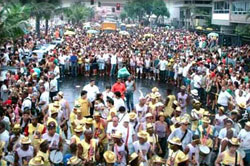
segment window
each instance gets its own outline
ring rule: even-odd
[[[214,13],[229,13],[229,3],[224,1],[220,1],[218,2],[214,2]]]
[[[237,2],[232,2],[232,10],[233,14],[247,14],[249,12],[250,8],[250,2],[242,1],[235,1]]]

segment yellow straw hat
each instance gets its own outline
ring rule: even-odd
[[[93,116],[95,117],[99,116],[100,118],[101,116],[100,112],[95,112]]]
[[[246,107],[246,103],[242,103],[238,104],[239,107],[245,109]]]
[[[87,118],[85,123],[88,124],[93,124],[93,119],[91,118]]]
[[[160,90],[156,87],[153,87],[152,90],[152,92],[158,92]]]
[[[60,102],[58,101],[54,101],[53,104],[54,107],[59,108],[60,108]]]
[[[17,125],[16,123],[12,129],[13,132],[18,131],[22,130],[21,129],[20,123],[19,125],[17,122]]]
[[[129,115],[129,119],[133,120],[137,118],[137,114],[133,112],[130,112]]]
[[[181,118],[181,119],[180,123],[183,124],[190,124],[189,120],[186,118]]]
[[[163,159],[161,157],[157,156],[155,158],[154,156],[153,163],[164,163]]]
[[[161,111],[158,115],[158,117],[162,116],[165,117],[164,113],[162,112]]]
[[[80,159],[76,156],[74,156],[70,158],[67,163],[69,165],[77,165],[81,163],[81,159]]]
[[[116,161],[116,156],[114,152],[110,151],[106,151],[103,155],[104,159],[105,159],[106,163],[115,163]]]
[[[207,117],[203,117],[202,122],[204,123],[208,123],[208,124],[212,121]]]
[[[58,113],[58,109],[53,106],[50,111],[51,111],[51,115],[56,114],[54,113]]]
[[[189,159],[187,154],[186,156],[184,153],[178,153],[176,157],[176,161],[175,159],[176,163],[177,164],[187,161]]]
[[[147,129],[153,128],[153,127],[152,123],[147,123],[146,126]]]
[[[147,138],[149,134],[145,131],[142,131],[138,132],[137,136],[140,138],[147,139]]]
[[[240,145],[239,139],[234,137],[228,141],[233,145],[238,146]]]
[[[83,127],[81,125],[77,125],[75,129],[73,130],[76,132],[83,132]]]
[[[132,153],[129,157],[129,163],[130,163],[135,160],[135,159],[139,157],[137,153],[133,152],[135,153]]]
[[[59,96],[63,97],[64,95],[62,91],[59,91],[58,94]]]
[[[222,110],[220,111],[225,112],[225,108],[221,106],[220,108],[219,106],[219,110]]]
[[[122,133],[117,131],[115,133],[111,135],[114,139],[115,138],[121,139],[122,137]]]
[[[173,103],[175,105],[179,105],[178,101],[176,100],[174,100]]]
[[[21,144],[30,144],[31,142],[32,141],[28,138],[30,137],[23,137],[21,140]]]
[[[146,118],[154,116],[151,114],[153,113],[147,113],[145,116]]]
[[[38,156],[37,156],[33,158],[29,161],[29,165],[32,166],[43,166],[44,164],[43,159],[42,161],[42,157]]]
[[[181,107],[177,106],[179,107],[176,107],[176,111],[181,112]]]
[[[244,124],[249,127],[250,127],[250,121],[248,121]]]
[[[177,145],[182,146],[181,140],[177,137],[173,137],[172,139],[168,141],[170,143],[174,145]]]

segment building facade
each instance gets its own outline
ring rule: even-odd
[[[212,0],[167,0],[165,1],[170,13],[170,20],[174,25],[178,27],[193,28],[197,26],[202,26],[206,25],[206,21],[209,16],[211,16],[212,10]]]
[[[247,16],[250,10],[250,0],[213,0],[212,15],[212,24],[219,25],[220,27],[220,31],[224,33],[231,33],[234,31],[235,27],[244,25],[249,24],[250,24],[250,17],[248,20]]]

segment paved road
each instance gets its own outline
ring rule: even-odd
[[[83,86],[89,83],[90,79],[88,76],[88,78],[86,77],[81,76],[77,77],[66,77],[61,83],[60,87],[64,94],[65,97],[69,102],[72,109],[75,99],[77,99],[80,95],[80,91],[82,90]],[[134,103],[138,103],[138,100],[140,96],[139,89],[143,92],[144,96],[145,95],[150,92],[153,87],[158,87],[161,94],[164,99],[166,98],[166,89],[171,88],[175,90],[176,88],[172,86],[166,84],[166,83],[145,79],[141,80],[139,78],[136,82],[137,89],[134,95]],[[111,85],[111,86],[115,83],[116,79],[115,78],[107,77],[95,77],[96,83],[96,84],[99,88],[101,92],[105,90],[106,85]]]

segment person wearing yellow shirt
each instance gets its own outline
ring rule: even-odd
[[[167,92],[168,95],[166,100],[165,105],[164,113],[165,117],[171,117],[172,114],[174,110],[173,105],[176,104],[174,105],[178,106],[178,102],[176,100],[175,104],[174,102],[176,99],[175,95],[172,94],[172,90],[170,89],[168,89]]]
[[[32,139],[35,133],[39,133],[41,135],[45,133],[46,131],[46,129],[44,125],[39,123],[38,122],[38,117],[34,115],[32,115],[31,118],[31,123],[25,128],[24,135],[30,137],[28,138]]]
[[[84,133],[84,138],[78,145],[78,157],[84,161],[85,165],[89,164],[94,163],[100,159],[98,147],[98,140],[97,140],[93,138],[93,134],[92,130],[85,130]]]
[[[39,151],[38,151],[36,156],[41,157],[44,163],[44,165],[49,166],[50,166],[49,155],[49,150],[48,152],[49,148],[49,144],[47,140],[42,139],[40,142],[40,147]]]
[[[0,144],[0,165],[3,166],[7,166],[7,162],[1,158],[5,157],[4,156],[4,152],[3,151],[5,144],[6,143],[1,141]]]
[[[199,124],[199,120],[202,119],[205,111],[202,107],[201,109],[201,102],[197,100],[194,100],[193,107],[195,108],[191,110],[191,129],[192,131],[196,131],[197,128]]]
[[[82,125],[79,125],[77,126],[76,127],[74,130],[75,133],[71,138],[70,144],[75,143],[76,145],[80,143],[80,142],[83,137],[82,133],[83,135],[83,129]]]
[[[70,122],[70,125],[71,123],[70,128],[72,133],[74,129],[73,125],[74,127],[74,120],[76,119],[77,115],[77,110],[80,109],[80,106],[78,102],[76,101],[73,109],[70,114],[70,120],[69,118]]]
[[[215,165],[218,166],[232,166],[230,165],[239,166],[244,166],[243,159],[242,161],[242,156],[240,154],[237,150],[240,144],[239,140],[237,138],[233,138],[229,140],[228,149],[220,154],[215,162]]]
[[[77,61],[78,65],[78,71],[81,76],[83,73],[83,66],[84,68],[83,61],[83,57],[81,53],[78,53],[78,59],[77,57],[78,63]]]
[[[74,119],[73,124],[73,129],[74,129],[79,125],[84,126],[86,121],[86,118],[82,116],[82,113],[80,109],[77,109],[76,119]]]
[[[188,156],[186,155],[185,154],[181,149],[182,145],[181,140],[177,137],[173,137],[172,139],[168,141],[170,145],[170,149],[169,156],[167,160],[167,166],[178,166],[184,164],[184,165],[187,164],[188,166]]]
[[[87,96],[87,91],[83,90],[81,92],[81,96],[78,100],[79,106],[80,104],[80,109],[82,113],[82,116],[86,117],[90,116],[90,110],[91,104],[88,99]]]
[[[105,120],[101,118],[101,117],[100,113],[96,112],[94,115],[94,120],[93,124],[94,132],[94,138],[98,139],[99,143],[99,145],[103,148],[100,150],[104,151],[106,149],[108,141],[106,132],[107,124]]]
[[[162,150],[160,144],[159,145],[158,135],[155,134],[154,129],[152,123],[148,123],[146,126],[148,134],[149,134],[148,137],[148,139],[147,139],[151,146],[151,151],[154,153],[158,154],[162,154]]]

